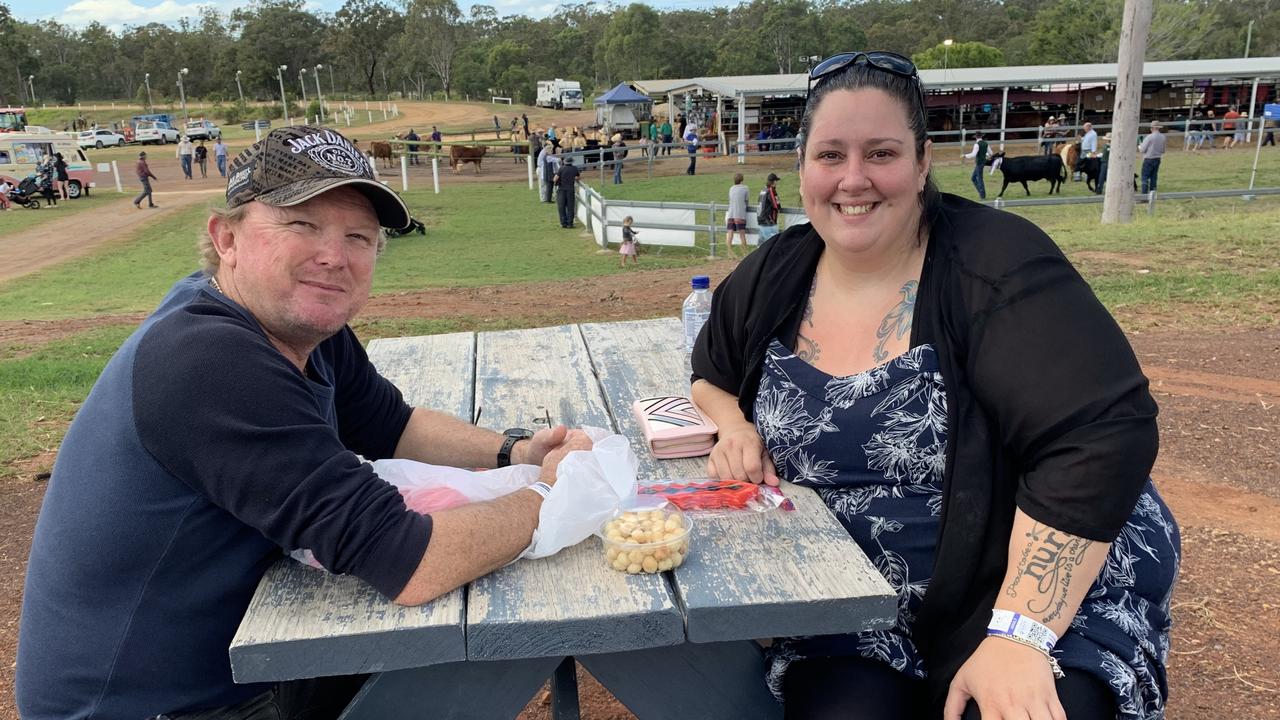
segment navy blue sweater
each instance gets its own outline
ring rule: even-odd
[[[27,576],[20,631],[16,685],[18,707],[25,720],[80,718],[137,720],[161,713],[211,708],[241,702],[265,688],[232,683],[227,649],[263,572],[286,550],[307,547],[329,569],[363,578],[388,597],[398,595],[418,565],[430,537],[430,518],[407,511],[399,493],[358,459],[391,457],[412,412],[397,389],[376,373],[353,333],[346,327],[311,353],[305,376],[271,345],[258,323],[245,310],[210,288],[201,274],[181,280],[110,361],[71,426],[61,447],[37,525]]]

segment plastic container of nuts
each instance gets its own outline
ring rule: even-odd
[[[689,552],[691,527],[688,517],[671,503],[657,499],[636,499],[624,505],[602,527],[600,533],[609,565],[619,571],[632,574],[660,572],[670,570],[683,564]]]

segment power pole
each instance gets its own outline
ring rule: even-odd
[[[1103,224],[1127,223],[1132,220],[1134,200],[1131,180],[1136,162],[1138,129],[1141,105],[1144,58],[1153,11],[1153,0],[1126,0],[1119,46],[1118,74],[1112,122],[1113,126],[1102,219]]]

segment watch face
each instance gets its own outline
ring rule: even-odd
[[[510,437],[526,439],[533,438],[534,432],[528,429],[522,428],[511,428],[504,431],[503,434]]]

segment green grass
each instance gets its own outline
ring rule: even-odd
[[[0,479],[14,473],[13,460],[37,455],[58,446],[71,418],[78,409],[107,362],[134,327],[117,325],[100,328],[49,344],[26,356],[12,357],[8,352],[0,361]]]
[[[52,208],[45,208],[43,197],[40,201],[40,210],[31,210],[14,205],[12,212],[0,212],[0,237],[25,230],[72,215],[78,215],[90,210],[99,210],[118,201],[124,196],[100,187],[91,191],[91,195],[68,201],[59,200],[58,205]]]

